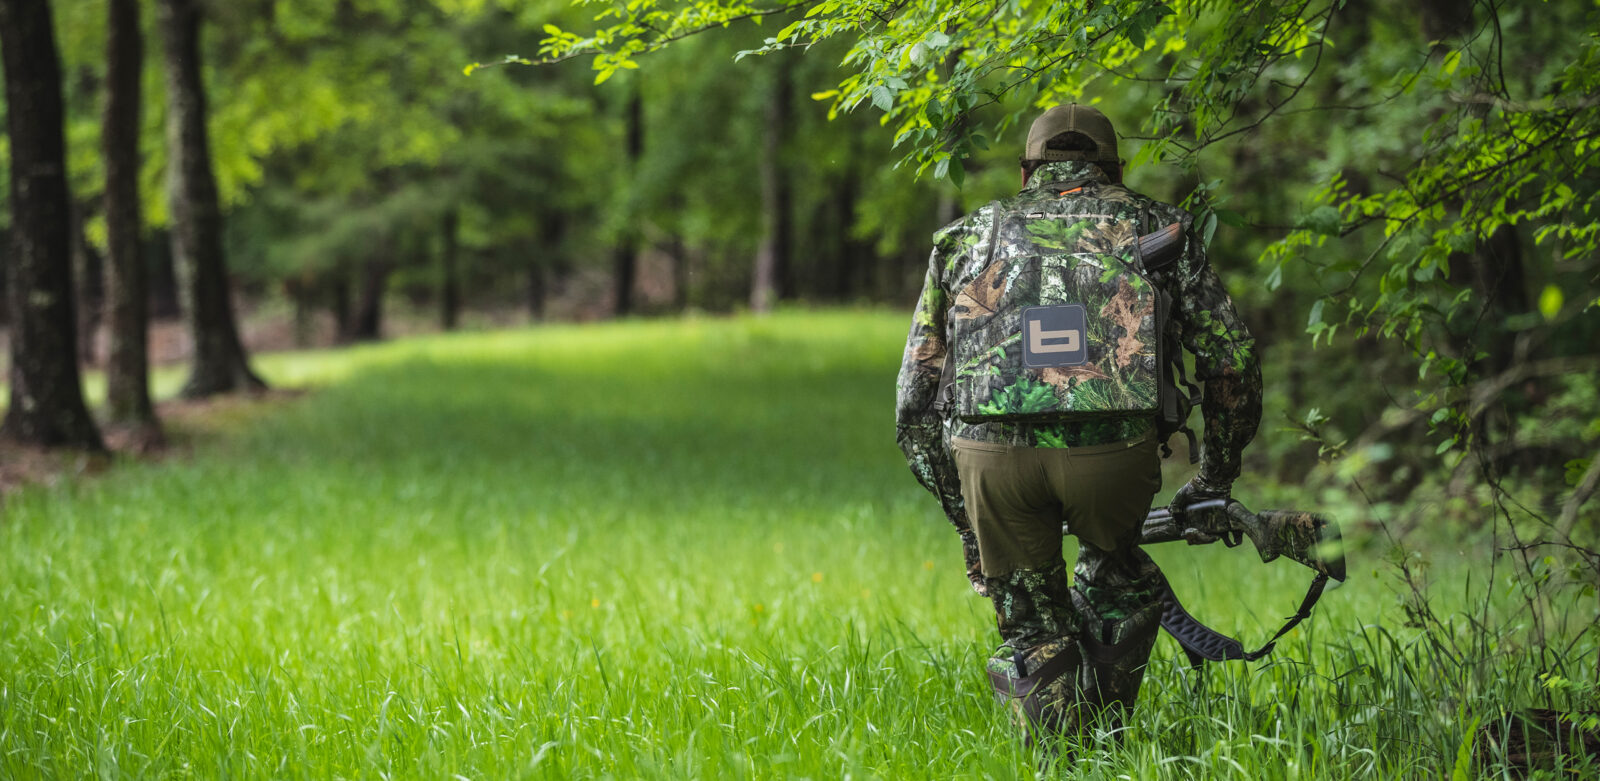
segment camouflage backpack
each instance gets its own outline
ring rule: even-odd
[[[1178,391],[1182,360],[1176,332],[1168,327],[1169,297],[1158,283],[1161,275],[1182,252],[1185,238],[1179,223],[1140,237],[1147,214],[1142,212],[1136,220],[1115,216],[1119,210],[1094,198],[1095,184],[1073,182],[1054,186],[1070,192],[1075,184],[1083,196],[993,206],[989,263],[973,282],[957,292],[951,311],[952,334],[945,372],[945,401],[956,416],[969,423],[999,422],[1056,423],[1108,416],[1150,416],[1162,421],[1161,439],[1183,428],[1193,397]]]

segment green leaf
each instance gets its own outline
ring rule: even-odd
[[[1453,50],[1448,53],[1443,60],[1441,66],[1442,72],[1447,75],[1453,75],[1459,65],[1462,55],[1460,50]]]
[[[1342,227],[1342,221],[1338,209],[1329,205],[1322,205],[1300,219],[1297,227],[1325,236],[1338,236]]]
[[[1559,314],[1564,302],[1564,295],[1561,289],[1555,285],[1546,285],[1539,298],[1538,305],[1539,310],[1547,321],[1553,321]]]
[[[1564,481],[1567,486],[1572,487],[1576,487],[1589,469],[1591,462],[1589,458],[1570,460],[1564,464]]]
[[[880,85],[873,87],[871,94],[871,100],[874,106],[885,112],[891,111],[893,104],[893,96],[889,89],[885,86]]]
[[[1470,726],[1466,729],[1460,742],[1451,775],[1451,781],[1468,781],[1475,776],[1471,773],[1473,750],[1481,718],[1474,718]]]
[[[1234,228],[1245,228],[1248,224],[1243,215],[1236,211],[1224,209],[1217,209],[1214,213],[1220,222]]]

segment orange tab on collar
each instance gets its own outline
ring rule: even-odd
[[[1072,189],[1060,192],[1059,195],[1067,195],[1079,192],[1083,190],[1083,186],[1079,186]]]

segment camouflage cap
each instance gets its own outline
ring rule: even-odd
[[[1109,118],[1094,108],[1074,103],[1052,107],[1037,118],[1031,125],[1026,143],[1023,160],[1053,161],[1079,159],[1087,153],[1045,148],[1047,141],[1062,133],[1077,132],[1094,142],[1097,151],[1086,154],[1090,162],[1118,163],[1119,159],[1117,152],[1117,136]]]

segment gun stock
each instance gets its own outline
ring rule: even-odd
[[[1178,259],[1184,249],[1185,239],[1181,223],[1172,223],[1154,232],[1139,237],[1137,243],[1145,271],[1157,271]]]

